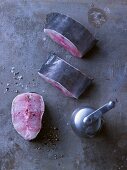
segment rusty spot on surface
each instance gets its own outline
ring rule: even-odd
[[[102,26],[107,20],[107,16],[105,12],[104,11],[104,10],[98,8],[94,8],[94,7],[90,9],[89,8],[88,15],[88,21],[94,26],[98,28]]]

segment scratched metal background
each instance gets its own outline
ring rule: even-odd
[[[56,0],[46,1],[40,0],[36,1],[32,0],[0,0],[0,88],[0,169],[3,170],[104,170],[126,170],[127,168],[127,80],[126,76],[127,66],[127,0],[92,0]],[[73,57],[67,52],[54,43],[47,37],[43,34],[45,15],[52,11],[61,12],[70,16],[82,23],[92,32],[99,41],[97,47],[93,48],[83,59],[78,59]],[[37,74],[38,69],[46,58],[48,51],[55,52],[64,59],[87,74],[94,78],[94,85],[78,100],[65,97],[57,90],[42,80]],[[17,134],[12,125],[10,112],[12,99],[17,95],[17,89],[20,92],[34,91],[43,95],[46,105],[46,110],[44,118],[44,127],[36,140],[32,142],[25,141]],[[72,132],[69,122],[72,111],[79,106],[91,105],[96,108],[111,99],[117,100],[117,107],[105,115],[106,124],[101,134],[97,138],[91,139],[80,139]],[[106,17],[105,23],[97,27],[88,18],[88,12],[92,7],[102,9]],[[17,81],[11,72],[12,67],[15,67],[15,71],[22,75],[23,79]]]

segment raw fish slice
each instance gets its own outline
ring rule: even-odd
[[[49,58],[47,60],[42,66],[39,72],[38,72],[40,76],[48,82],[52,84],[54,86],[61,90],[66,96],[77,98],[82,94],[91,83],[91,79],[86,76],[86,75],[82,73],[77,69],[72,66],[68,63],[60,58],[54,54],[49,54]]]
[[[49,36],[52,40],[56,42],[62,46],[72,54],[73,56],[80,57],[80,58],[85,54],[95,45],[97,41],[89,31],[82,25],[78,22],[67,16],[59,13],[51,13],[47,15],[47,22],[44,29],[44,32],[49,35]]]
[[[42,119],[44,111],[45,106],[44,105],[43,97],[41,95],[34,93],[24,93],[15,97],[12,103],[12,107],[11,111],[12,117],[12,122],[15,129],[25,140],[31,140],[35,138],[40,131],[42,125]]]

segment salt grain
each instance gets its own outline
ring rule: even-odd
[[[26,85],[25,87],[26,91],[28,89],[28,85]]]
[[[19,93],[18,89],[17,91],[16,89],[15,93]]]
[[[11,73],[14,73],[15,67],[11,67]]]
[[[22,77],[21,75],[16,78],[19,80],[23,79],[23,75]]]
[[[16,72],[15,74],[14,72],[14,76],[18,75],[19,73],[20,72]]]
[[[6,92],[9,91],[9,88],[6,88]]]
[[[46,39],[46,37],[44,37],[43,40],[44,42]]]

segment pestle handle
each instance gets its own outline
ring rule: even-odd
[[[98,119],[104,114],[110,110],[115,107],[115,101],[110,101],[98,109],[91,113],[91,114],[84,118],[83,122],[89,124],[90,124]]]

